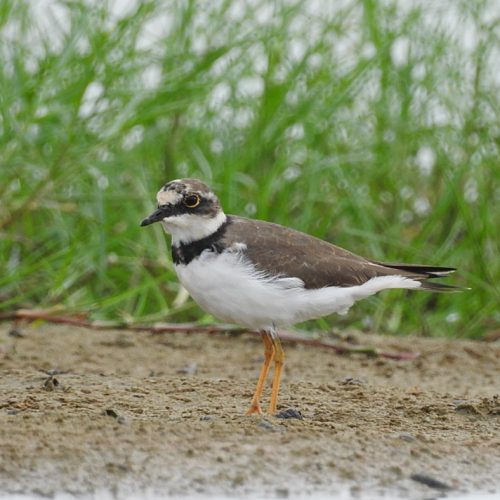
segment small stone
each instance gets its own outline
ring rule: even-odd
[[[284,432],[284,429],[271,423],[266,420],[261,420],[263,421],[259,422],[258,427],[267,431],[274,432]]]
[[[54,377],[51,375],[44,381],[43,388],[47,391],[53,391],[60,385],[58,380]]]
[[[342,378],[341,384],[344,385],[365,385],[365,382],[362,380],[358,378],[350,376],[348,376],[343,379]]]
[[[8,335],[15,338],[23,338],[26,336],[17,329],[15,328],[11,328],[13,329],[9,330]]]
[[[283,410],[279,412],[276,414],[276,418],[285,419],[298,419],[302,420],[303,418],[301,412],[293,408],[288,408],[290,409]]]
[[[411,480],[418,482],[427,486],[433,489],[441,490],[443,491],[453,489],[449,485],[434,478],[425,474],[414,474],[410,476]]]
[[[415,441],[416,438],[411,433],[403,432],[398,435],[398,438],[402,440],[407,442],[411,442]]]
[[[104,411],[104,415],[107,416],[117,419],[118,417],[118,415],[116,411],[112,409],[107,409],[105,410]]]

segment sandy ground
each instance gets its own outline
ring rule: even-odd
[[[341,356],[323,348],[284,344],[287,357],[279,409],[293,408],[302,414],[303,419],[282,419],[266,416],[245,416],[264,353],[259,339],[251,335],[159,334],[91,330],[50,325],[19,325],[14,333],[8,322],[0,325],[0,493],[25,493],[49,496],[62,492],[88,496],[104,490],[119,498],[137,494],[205,496],[244,495],[280,498],[346,492],[353,498],[391,497],[418,499],[444,497],[466,491],[500,492],[500,343],[453,341],[416,338],[393,338],[356,334],[350,340],[393,352],[412,351],[421,355],[413,361],[396,361],[358,354]]]

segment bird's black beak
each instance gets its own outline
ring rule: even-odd
[[[170,214],[170,210],[166,207],[162,207],[157,209],[157,210],[147,217],[141,222],[140,226],[146,226],[159,221],[163,220],[163,218],[168,217]]]

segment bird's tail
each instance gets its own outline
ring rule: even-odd
[[[410,276],[414,274],[414,278],[422,283],[420,290],[426,290],[436,292],[456,292],[469,290],[469,288],[432,282],[427,280],[438,278],[443,278],[456,271],[456,268],[447,267],[431,266],[407,264],[373,262],[375,263],[391,269],[402,271]]]
[[[424,290],[436,292],[459,292],[463,291],[470,290],[470,288],[444,284],[442,283],[436,283],[428,281],[421,281],[422,284],[419,290]]]

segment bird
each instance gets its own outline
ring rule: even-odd
[[[171,250],[174,267],[180,282],[199,306],[219,320],[260,331],[264,347],[264,359],[247,415],[262,414],[261,399],[272,362],[274,367],[268,413],[275,416],[285,356],[279,339],[278,328],[336,313],[344,315],[355,302],[383,290],[390,289],[424,290],[437,292],[458,291],[460,287],[429,281],[449,275],[455,268],[411,264],[385,263],[362,257],[328,242],[294,229],[270,222],[252,219],[225,213],[217,196],[207,184],[197,179],[185,178],[168,181],[157,193],[157,209],[141,222],[141,227],[160,222],[164,230],[171,235]]]

